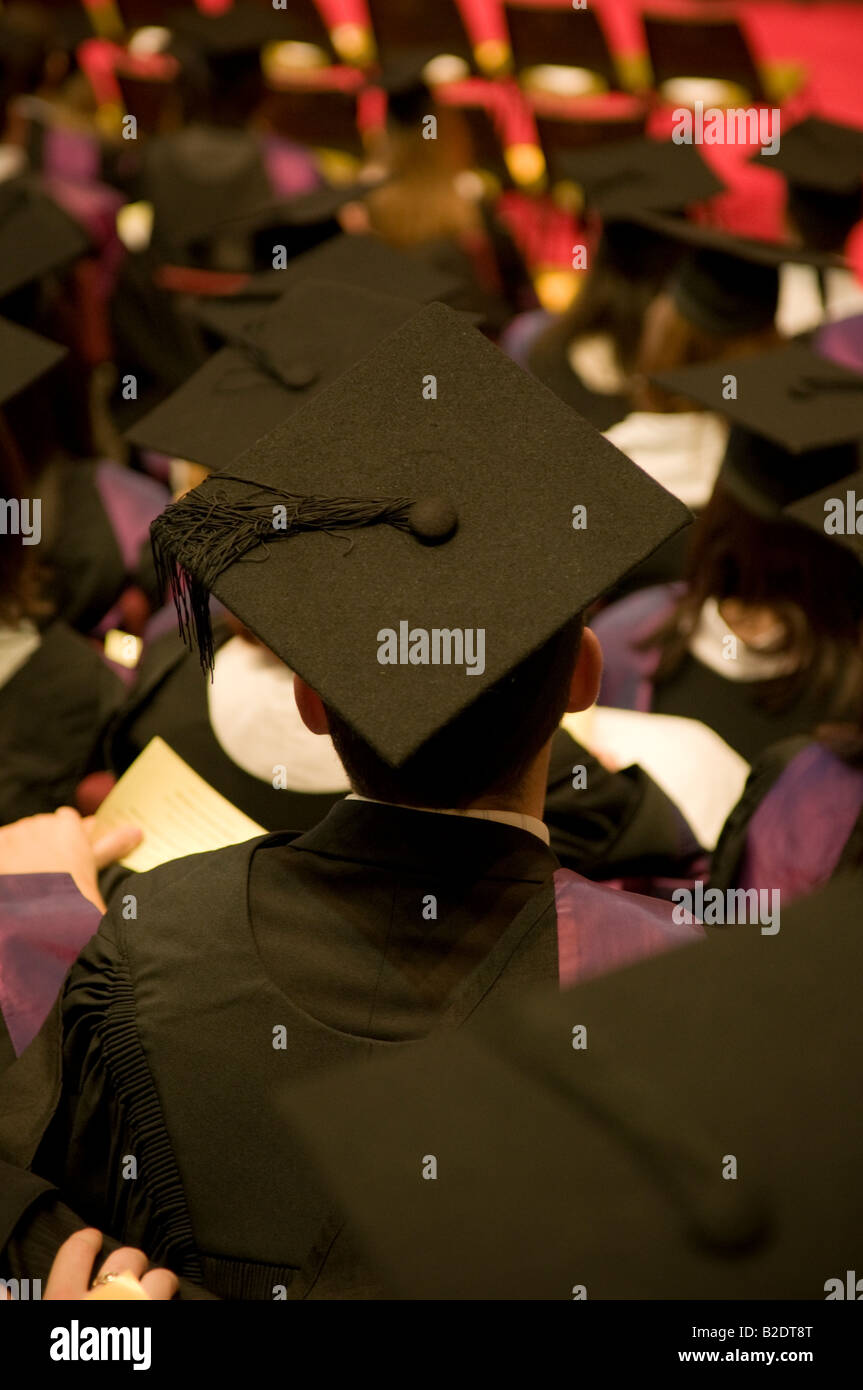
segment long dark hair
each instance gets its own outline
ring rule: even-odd
[[[774,609],[786,630],[780,650],[795,656],[798,665],[792,674],[763,683],[759,693],[763,702],[776,710],[791,705],[807,687],[821,696],[832,690],[831,717],[854,720],[858,716],[863,685],[863,586],[856,556],[811,529],[783,519],[767,521],[748,512],[719,482],[693,529],[685,566],[686,590],[667,621],[641,645],[661,649],[657,675],[659,681],[673,673],[683,659],[703,605],[710,598],[719,602],[730,599]]]

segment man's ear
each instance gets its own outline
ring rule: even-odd
[[[578,659],[571,679],[567,712],[574,713],[588,708],[595,703],[598,697],[602,672],[602,653],[599,640],[590,628],[585,627],[581,641]]]
[[[299,675],[295,674],[293,680],[295,700],[303,722],[309,731],[315,734],[324,735],[329,734],[329,726],[326,710],[320,697]]]

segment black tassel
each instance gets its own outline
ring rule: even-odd
[[[203,669],[212,675],[214,654],[209,605],[211,591],[221,573],[267,540],[285,539],[304,531],[335,532],[383,523],[404,531],[414,531],[409,514],[416,502],[405,498],[382,500],[297,495],[221,473],[167,508],[151,525],[151,539],[158,583],[162,593],[169,589],[176,608],[181,633],[188,646],[197,645]],[[286,508],[285,524],[274,527],[274,507]],[[223,480],[243,484],[243,492],[220,490]]]

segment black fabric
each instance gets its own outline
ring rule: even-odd
[[[84,775],[92,769],[102,729],[122,698],[122,685],[93,648],[64,624],[56,621],[43,632],[40,647],[0,690],[0,825],[28,815],[51,811],[74,800],[75,788]]]
[[[700,364],[654,374],[651,379],[665,391],[690,398],[752,434],[767,439],[790,455],[819,458],[835,446],[860,440],[863,425],[863,375],[820,356],[804,341],[794,340],[769,351],[723,360],[721,372],[715,363]],[[723,383],[729,375],[736,379],[736,397],[726,400]],[[816,475],[812,488],[825,480]]]
[[[42,1202],[46,1195],[54,1191],[51,1183],[31,1173],[0,1160],[0,1252],[4,1250],[15,1229],[35,1204]],[[6,1262],[4,1256],[0,1255],[0,1277],[5,1277]]]
[[[16,1054],[2,1011],[0,1011],[0,1073],[15,1060]]]
[[[572,368],[566,356],[570,335],[555,324],[551,329],[542,334],[530,348],[527,364],[531,373],[565,403],[601,432],[608,430],[628,414],[631,406],[627,397],[622,394],[602,394],[590,390]]]
[[[674,672],[653,687],[652,712],[701,719],[750,763],[772,743],[808,732],[829,717],[831,691],[817,693],[805,685],[786,707],[779,709],[768,708],[762,697],[762,683],[729,680],[705,666],[687,653]]]
[[[250,309],[245,323],[230,328],[225,321],[224,306],[216,305],[209,323],[223,324],[230,337],[225,346],[152,412],[136,422],[128,436],[134,444],[217,469],[223,468],[269,431],[282,423],[415,313],[416,303],[344,285],[315,279],[298,282],[265,311]]]
[[[58,463],[44,480],[43,500],[48,522],[43,548],[48,592],[56,615],[84,634],[92,631],[117,600],[127,585],[128,577],[120,546],[102,501],[96,475],[97,465],[88,461],[78,460]]]
[[[724,185],[694,146],[644,138],[560,151],[557,163],[561,174],[579,185],[589,207],[594,208],[606,219],[624,219],[647,212],[672,212],[708,198],[722,191]]]
[[[41,378],[66,356],[66,349],[16,324],[0,318],[0,405]]]
[[[147,649],[137,673],[135,684],[116,715],[107,736],[107,760],[111,770],[120,777],[155,735],[160,737],[216,790],[267,830],[305,830],[320,821],[334,804],[343,798],[341,793],[303,793],[277,788],[245,771],[226,754],[213,733],[208,712],[206,681],[196,654],[190,652],[177,633],[170,633],[152,643]],[[216,625],[214,636],[217,650],[232,636],[227,624]]]
[[[208,359],[203,333],[185,310],[186,304],[182,297],[160,288],[154,283],[153,276],[158,267],[158,259],[152,250],[126,256],[121,264],[110,306],[114,356],[123,378],[130,375],[135,377],[135,396],[128,400],[121,381],[110,404],[119,428],[126,428],[181,384]]]
[[[81,226],[44,192],[38,180],[30,176],[5,182],[0,189],[0,299],[51,273],[58,273],[90,249],[89,238]]]
[[[339,1216],[273,1105],[281,1083],[318,1074],[338,1062],[393,1051],[434,1027],[449,1028],[532,984],[557,981],[557,952],[553,884],[556,856],[528,833],[502,825],[346,801],[303,837],[279,836],[175,862],[135,880],[136,918],[127,924],[119,903],[73,966],[57,1007],[32,1046],[0,1079],[0,1155],[60,1182],[64,1196],[85,1218],[218,1293],[269,1298],[291,1273],[289,1298],[326,1293],[325,1266],[340,1229]],[[436,893],[441,908],[436,922],[422,918],[423,897]],[[137,1178],[121,1176],[129,1155],[138,1159]],[[286,1048],[272,1046],[276,1027],[286,1028]],[[342,1267],[337,1280],[349,1285],[351,1273]]]
[[[843,880],[783,912],[781,932],[769,937],[750,927],[711,932],[706,941],[591,980],[557,997],[544,991],[453,1036],[434,1039],[411,1054],[325,1077],[285,1095],[285,1105],[331,1182],[357,1240],[384,1275],[388,1293],[411,1299],[572,1300],[581,1285],[589,1299],[824,1299],[827,1280],[859,1267],[860,1225],[859,1181],[863,1144],[858,1101],[863,1035],[849,1023],[849,1004],[863,965],[863,882]],[[437,1156],[437,1181],[422,1182],[415,1154]],[[573,1053],[567,1045],[575,1022],[586,1028],[588,1048]],[[735,1179],[723,1176],[730,1155],[737,1160]]]
[[[700,854],[698,844],[675,805],[640,767],[634,766],[612,773],[561,728],[553,739],[544,818],[551,832],[551,846],[563,866],[595,880],[657,876],[676,877],[685,875]],[[585,788],[574,791],[572,784],[574,767],[585,767]]]
[[[0,1278],[26,1280],[41,1280],[41,1293],[44,1297],[52,1264],[59,1249],[68,1237],[84,1227],[82,1220],[61,1201],[55,1187],[26,1170],[0,1161]],[[181,1280],[177,1298],[181,1301],[211,1301],[215,1296],[186,1280]],[[110,1253],[119,1247],[119,1242],[104,1236],[101,1251],[93,1265],[95,1271]]]
[[[806,736],[785,740],[766,750],[753,765],[740,799],[728,816],[712,856],[710,875],[710,885],[724,891],[736,885],[751,820],[759,806],[791,762],[810,741]]]

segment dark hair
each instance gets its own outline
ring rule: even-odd
[[[652,300],[643,322],[636,355],[631,394],[634,408],[659,413],[689,412],[699,408],[688,398],[672,395],[649,381],[652,375],[688,366],[729,358],[748,357],[779,345],[783,340],[773,324],[758,330],[730,335],[709,332],[695,325],[682,313],[669,289],[665,288]]]
[[[331,736],[352,785],[359,794],[377,800],[420,807],[460,809],[482,796],[507,796],[518,790],[532,761],[552,735],[565,711],[570,681],[578,656],[583,626],[581,616],[562,627],[553,637],[491,688],[398,769],[388,764],[340,717],[327,708]]]
[[[746,604],[770,606],[777,612],[785,627],[784,651],[797,655],[799,665],[792,675],[763,684],[762,700],[777,709],[792,704],[807,685],[820,694],[834,690],[833,710],[837,718],[853,717],[863,683],[863,662],[860,643],[863,620],[863,586],[860,582],[859,562],[853,553],[809,528],[784,519],[766,520],[749,513],[719,481],[692,531],[685,567],[686,591],[670,617],[642,646],[661,648],[657,680],[671,674],[686,653],[690,638],[705,600],[737,599]]]

